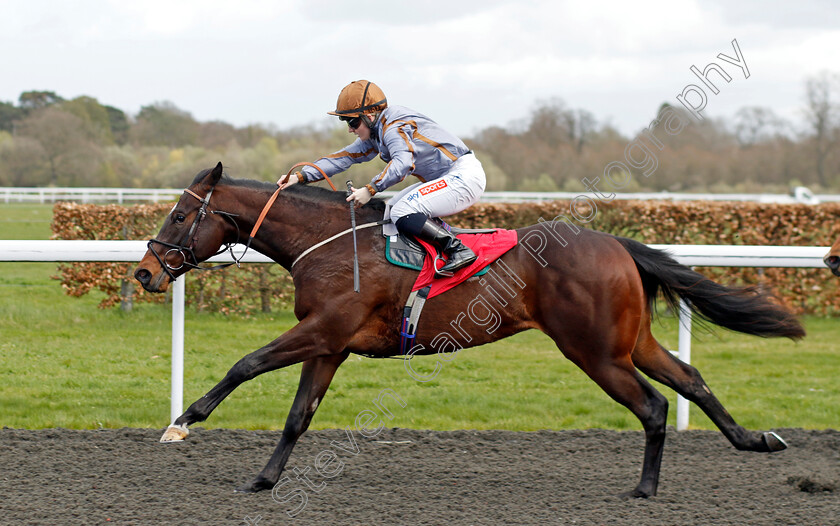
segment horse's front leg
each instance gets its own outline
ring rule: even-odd
[[[184,440],[189,433],[188,426],[205,420],[216,407],[234,390],[244,382],[266,372],[322,356],[334,355],[342,351],[347,342],[341,336],[335,335],[328,339],[324,336],[327,332],[323,319],[313,317],[304,319],[300,323],[266,346],[243,357],[231,368],[223,379],[205,395],[194,403],[169,426],[161,438],[161,442],[176,442]]]
[[[299,386],[280,440],[274,452],[266,465],[254,480],[236,489],[237,492],[245,492],[249,493],[271,488],[277,483],[289,457],[298,439],[307,429],[334,376],[337,369],[350,353],[346,351],[340,354],[314,358],[303,363]]]

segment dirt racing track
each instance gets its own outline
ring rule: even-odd
[[[658,496],[645,500],[620,500],[616,495],[635,486],[641,470],[643,433],[598,430],[533,432],[481,431],[438,432],[394,429],[367,440],[339,429],[305,433],[289,460],[286,485],[249,496],[232,491],[259,471],[279,438],[279,431],[197,430],[182,444],[158,444],[161,429],[80,430],[22,430],[0,429],[0,524],[256,524],[263,526],[286,524],[491,525],[516,524],[691,525],[840,525],[840,430],[777,429],[791,447],[774,454],[738,452],[716,431],[677,432],[669,428]]]

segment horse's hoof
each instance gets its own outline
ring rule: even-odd
[[[763,439],[767,447],[769,452],[782,451],[788,447],[787,443],[778,435],[774,432],[764,432],[763,435]]]
[[[256,493],[263,490],[273,487],[273,484],[266,480],[258,477],[252,481],[236,488],[234,493]]]
[[[188,428],[184,425],[170,425],[166,430],[162,436],[160,440],[161,443],[167,443],[182,442],[189,434]]]
[[[636,488],[634,490],[619,494],[618,497],[623,500],[642,498],[649,498],[651,495]]]

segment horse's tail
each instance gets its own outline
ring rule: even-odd
[[[705,320],[735,331],[763,337],[787,337],[795,340],[805,336],[805,330],[795,316],[783,307],[773,302],[769,296],[755,287],[729,287],[719,284],[679,263],[663,251],[653,249],[636,241],[615,236],[617,240],[626,249],[634,260],[642,279],[644,288],[649,301],[653,302],[660,290],[671,307],[678,311],[678,298],[686,299],[691,310]]]

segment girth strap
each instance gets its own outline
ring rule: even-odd
[[[404,308],[402,325],[400,333],[400,354],[404,356],[408,354],[414,342],[421,313],[431,288],[431,284],[421,289],[411,292]]]

